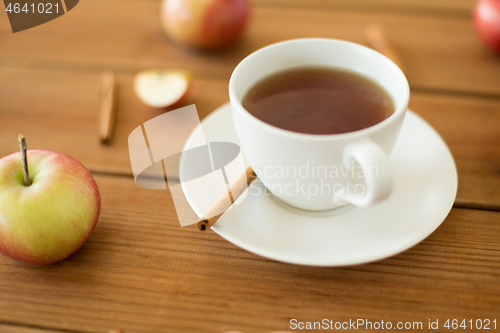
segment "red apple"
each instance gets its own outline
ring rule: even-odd
[[[479,0],[476,4],[473,14],[473,22],[477,33],[482,40],[493,50],[500,53],[500,0]]]
[[[213,50],[223,48],[232,44],[238,40],[244,32],[248,17],[249,11],[249,6],[247,0],[163,0],[161,10],[162,25],[166,34],[174,41],[192,47],[209,50]]]
[[[97,185],[88,170],[80,163],[67,155],[45,150],[28,150],[27,155],[30,185],[26,186],[23,174],[23,158],[20,152],[12,154],[0,159],[0,253],[13,259],[32,264],[50,264],[58,262],[66,258],[78,250],[88,239],[95,227],[99,217],[101,201]]]

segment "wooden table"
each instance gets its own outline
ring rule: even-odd
[[[29,147],[55,150],[77,158],[93,173],[102,194],[102,212],[96,229],[82,249],[62,263],[44,267],[26,265],[0,257],[0,332],[16,333],[67,332],[105,332],[114,327],[127,332],[218,332],[229,330],[260,332],[290,329],[290,320],[319,321],[325,318],[342,322],[360,318],[371,321],[424,322],[439,320],[439,331],[448,331],[443,325],[447,319],[497,319],[497,331],[500,325],[500,57],[489,51],[476,37],[470,19],[473,0],[253,0],[251,24],[243,41],[226,52],[207,54],[197,53],[172,45],[162,33],[158,16],[159,0],[84,0],[66,16],[28,31],[12,34],[4,11],[0,15],[0,157],[17,151],[17,135],[22,132],[28,139]],[[394,257],[374,263],[346,268],[317,268],[289,265],[265,259],[240,249],[211,232],[201,233],[194,227],[180,228],[169,192],[138,189],[132,177],[126,137],[135,127],[163,112],[146,107],[134,96],[132,78],[138,70],[157,67],[190,69],[195,75],[193,92],[184,105],[195,103],[202,118],[228,100],[227,85],[232,68],[249,53],[270,43],[297,37],[332,37],[364,44],[363,29],[371,22],[381,23],[406,64],[406,73],[411,86],[410,107],[436,128],[452,150],[459,173],[459,190],[453,210],[440,227],[420,244]],[[98,143],[99,84],[102,70],[115,70],[119,87],[117,126],[114,141],[106,147]]]

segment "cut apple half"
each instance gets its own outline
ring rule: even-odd
[[[134,85],[136,93],[140,100],[150,107],[161,108],[169,107],[178,103],[185,98],[189,90],[191,83],[191,76],[188,72],[180,70],[149,70],[145,71],[141,71],[136,75]]]

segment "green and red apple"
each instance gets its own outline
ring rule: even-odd
[[[247,0],[163,0],[161,10],[161,18],[163,28],[167,35],[175,42],[196,48],[208,50],[213,50],[227,47],[237,41],[242,35],[244,31],[248,20],[249,12],[249,5]]]
[[[58,262],[68,257],[79,249],[87,240],[95,228],[100,212],[101,201],[99,191],[95,181],[89,171],[78,161],[64,154],[45,150],[28,150],[27,154],[30,185],[26,186],[24,180],[22,156],[20,152],[12,154],[0,159],[0,253],[13,259],[32,264],[50,264]]]

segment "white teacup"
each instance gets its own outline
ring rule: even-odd
[[[308,38],[292,40],[276,43],[258,50],[247,57],[235,68],[229,83],[229,93],[232,113],[237,134],[246,157],[265,187],[281,200],[300,209],[311,210],[327,210],[349,203],[362,207],[372,205],[384,200],[390,195],[392,187],[392,176],[388,159],[400,132],[409,100],[409,86],[404,74],[392,61],[378,52],[358,44],[339,40]],[[386,88],[393,100],[395,109],[393,114],[381,122],[365,129],[347,133],[326,135],[307,134],[288,131],[268,124],[250,114],[241,104],[246,93],[258,82],[274,73],[293,68],[306,66],[327,66],[357,72],[377,82]]]

